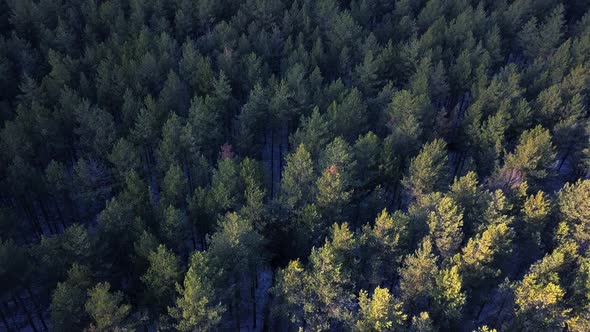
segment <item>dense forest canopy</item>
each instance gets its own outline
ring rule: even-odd
[[[590,331],[590,139],[589,102],[590,72],[590,0],[93,0],[0,0],[0,330],[7,331],[480,331]]]

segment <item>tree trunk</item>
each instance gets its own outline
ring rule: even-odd
[[[237,290],[235,294],[235,300],[236,304],[235,308],[236,322],[236,331],[240,331],[240,295],[239,282],[236,283],[237,287]]]
[[[270,134],[270,156],[271,176],[271,187],[270,198],[274,197],[274,142],[273,135],[274,133],[272,128],[271,127]]]
[[[36,194],[36,199],[46,224],[49,230],[52,234],[57,234],[58,232],[58,230],[53,227],[50,221],[49,215],[48,215],[47,211],[44,206],[43,203],[42,199],[40,198],[38,194]]]
[[[27,318],[29,324],[33,330],[35,332],[39,332],[39,331],[34,324],[33,320],[25,304],[20,297],[13,296],[13,300],[16,306],[18,307],[20,303],[20,305],[23,309]],[[18,301],[19,299],[20,301],[20,302]]]
[[[9,303],[3,302],[0,304],[6,310],[8,317],[12,323],[13,326],[18,327],[18,326],[15,320],[15,315],[11,315],[10,308],[8,304]]]
[[[27,287],[26,290],[30,298],[31,303],[32,303],[36,313],[45,330],[49,330],[48,329],[43,317],[43,313],[42,310],[39,309],[39,307],[35,301],[32,293],[29,287]]]
[[[568,148],[566,152],[562,158],[561,159],[558,168],[557,173],[561,172],[561,169],[563,165],[569,156],[570,152],[570,148]]]
[[[35,232],[37,237],[41,237],[44,233],[41,226],[40,225],[36,219],[36,217],[29,209],[26,199],[26,197],[21,197],[20,202],[21,208],[27,218],[29,219],[34,231]]]
[[[4,326],[5,326],[7,332],[11,332],[12,330],[6,318],[6,317],[1,309],[0,310],[0,317],[2,321]]]
[[[193,246],[193,250],[196,250],[196,246],[195,231],[194,226],[191,222],[190,224],[191,234],[191,241]]]
[[[256,329],[257,325],[257,316],[256,305],[257,307],[256,298],[257,278],[257,273],[255,269],[253,276],[251,288],[252,309],[253,313],[252,312],[253,325],[253,329]]]
[[[59,202],[56,201],[55,204],[56,211],[61,224],[64,230],[66,229],[66,224],[64,218],[64,216],[60,208],[59,207]]]

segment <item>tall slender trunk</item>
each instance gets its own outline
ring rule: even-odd
[[[45,207],[42,200],[38,194],[36,194],[36,199],[46,224],[49,230],[52,234],[57,234],[58,230],[51,224],[49,216]]]
[[[195,233],[195,228],[192,222],[190,223],[191,237],[191,241],[193,246],[193,250],[196,250],[196,246]]]
[[[235,305],[236,325],[236,331],[239,331],[240,329],[240,301],[241,303],[240,295],[239,282],[236,282],[237,288],[235,295],[235,299],[236,305]]]
[[[20,201],[21,207],[23,211],[30,221],[37,236],[39,237],[44,234],[43,230],[37,219],[36,215],[30,210],[26,197],[22,197]]]
[[[257,305],[256,300],[257,277],[257,272],[255,268],[253,275],[251,287],[251,291],[252,309],[253,329],[256,329],[257,325],[257,313],[256,309]]]
[[[42,312],[34,299],[34,297],[30,289],[30,287],[27,287],[26,290],[29,296],[31,302],[39,319],[45,330],[49,330],[48,329],[43,317],[43,312]]]
[[[31,315],[26,307],[25,303],[24,303],[20,297],[21,296],[13,296],[13,300],[16,306],[18,307],[20,305],[23,309],[27,318],[29,324],[33,330],[35,332],[39,332],[39,331],[35,325],[31,316]],[[18,301],[19,299],[20,301],[20,302]]]
[[[65,220],[64,219],[64,215],[59,207],[59,201],[58,203],[56,199],[55,206],[56,212],[57,214],[61,224],[64,230],[65,230],[66,226]]]
[[[271,188],[270,197],[274,197],[274,136],[274,132],[272,128],[271,127],[270,134],[270,152],[271,172]]]
[[[191,171],[190,162],[186,156],[183,159],[183,164],[184,164],[188,180],[188,194],[191,196],[194,190],[194,186]]]
[[[7,332],[11,332],[12,330],[3,311],[2,311],[0,307],[0,319],[2,320],[3,324],[4,325]]]
[[[558,168],[558,173],[560,172],[563,165],[569,156],[570,152],[570,148],[569,147],[566,151],[566,152],[562,158],[561,159]]]
[[[1,304],[0,302],[0,306],[2,306],[5,310],[7,314],[9,319],[12,321],[12,325],[16,327],[18,327],[17,322],[16,324],[15,317],[17,315],[11,315],[10,307],[9,307],[8,303],[4,302],[2,302]]]

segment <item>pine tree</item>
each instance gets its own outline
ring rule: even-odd
[[[256,302],[256,287],[259,269],[265,264],[267,259],[263,250],[265,242],[264,238],[254,229],[252,222],[243,218],[236,213],[227,213],[220,221],[218,225],[218,231],[211,236],[208,253],[211,257],[211,262],[223,273],[222,278],[226,285],[232,285],[225,289],[221,296],[226,302],[231,304],[234,309],[235,319],[238,329],[240,322],[240,305],[243,294],[243,283],[249,281],[250,283],[250,298],[253,308],[255,308]],[[255,309],[252,314],[255,320],[256,314]]]
[[[422,99],[414,95],[410,91],[404,90],[395,93],[392,100],[387,109],[388,122],[387,124],[391,131],[392,139],[394,143],[394,151],[401,155],[406,155],[410,156],[415,154],[419,150],[416,148],[420,145],[423,132],[422,124],[422,119],[426,105]]]
[[[492,198],[490,193],[482,187],[479,183],[475,172],[469,172],[464,176],[459,178],[455,178],[447,195],[451,198],[463,209],[464,233],[467,237],[473,235],[475,231],[483,222],[483,215],[489,203]]]
[[[157,152],[160,169],[163,171],[170,169],[173,165],[181,162],[181,157],[182,153],[181,149],[182,145],[181,143],[182,119],[176,113],[172,113],[169,119],[165,123],[162,129],[162,139],[159,144]]]
[[[170,204],[164,211],[164,217],[160,226],[160,230],[163,239],[165,239],[166,243],[177,248],[182,248],[184,244],[182,240],[186,239],[184,231],[185,227],[184,219],[182,211]]]
[[[551,142],[551,135],[548,130],[544,129],[539,125],[533,129],[524,132],[519,139],[519,142],[514,151],[506,156],[505,164],[500,172],[504,176],[509,170],[516,170],[522,173],[522,178],[531,184],[535,184],[547,177],[555,161],[555,150]]]
[[[52,294],[50,308],[50,319],[52,329],[63,331],[78,331],[83,329],[87,324],[88,318],[84,308],[87,298],[87,290],[91,285],[91,279],[90,270],[85,266],[73,264],[68,273],[67,281],[58,283]]]
[[[182,286],[177,284],[177,291],[179,294],[174,307],[169,309],[170,315],[178,322],[175,326],[178,330],[183,331],[208,330],[216,327],[219,323],[223,314],[227,310],[224,306],[216,300],[217,296],[215,285],[219,280],[219,273],[212,265],[207,254],[200,252],[196,252],[192,254],[189,267],[184,279]]]
[[[376,287],[370,299],[366,290],[361,290],[359,294],[359,303],[360,309],[359,314],[359,318],[356,323],[356,328],[360,331],[389,331],[403,328],[407,316],[402,312],[402,304],[392,296],[387,288]]]
[[[91,327],[97,331],[109,331],[125,329],[128,325],[126,321],[131,310],[131,306],[127,304],[122,304],[123,298],[123,294],[120,292],[110,293],[110,284],[107,282],[103,282],[88,290],[88,299],[85,305],[85,309],[88,314],[96,325],[91,325]]]
[[[330,126],[335,135],[344,137],[348,141],[354,141],[358,136],[360,134],[366,131],[368,118],[366,117],[367,111],[367,106],[363,103],[360,92],[355,88],[350,91],[338,104],[334,103],[328,108],[327,113],[330,120]]]
[[[409,235],[408,226],[409,218],[398,210],[391,216],[385,208],[377,217],[373,225],[367,224],[362,229],[361,241],[365,247],[363,249],[363,253],[366,257],[370,270],[366,272],[369,276],[369,281],[373,284],[382,284],[383,281],[391,280],[395,276],[400,265],[402,256],[407,250]]]
[[[532,58],[539,57],[546,57],[557,46],[561,39],[563,34],[562,30],[564,23],[564,9],[563,5],[558,5],[550,14],[546,21],[540,27],[537,20],[537,19],[533,17],[525,24],[519,35],[520,46],[523,47],[525,55]]]
[[[353,147],[353,153],[356,164],[357,174],[362,175],[358,177],[357,185],[361,188],[376,182],[379,171],[379,162],[381,158],[381,140],[371,131],[357,139]]]
[[[185,114],[189,104],[189,96],[187,87],[185,82],[180,79],[175,71],[171,70],[168,74],[159,96],[158,102],[160,109],[164,112],[170,112],[183,115]]]
[[[504,101],[500,106],[500,109],[494,114],[488,117],[477,131],[472,139],[475,150],[474,157],[479,174],[486,176],[499,166],[500,159],[502,155],[506,139],[506,135],[510,122],[510,115],[508,111],[509,103]]]
[[[290,138],[290,142],[294,147],[303,144],[313,157],[317,158],[322,150],[328,143],[332,135],[330,133],[328,125],[328,121],[325,120],[325,115],[320,114],[318,107],[315,107],[309,117],[305,117],[301,120],[301,124]]]
[[[154,307],[158,310],[164,309],[173,302],[175,291],[174,285],[180,281],[181,273],[178,259],[174,253],[170,251],[163,245],[159,245],[156,250],[151,252],[148,257],[149,267],[146,272],[141,278],[146,287],[146,302],[149,306]]]
[[[246,155],[257,156],[261,150],[261,139],[264,133],[265,126],[264,121],[268,116],[268,110],[269,106],[267,93],[261,85],[257,84],[251,92],[248,101],[243,107],[238,117],[239,131],[237,135],[238,148]]]
[[[198,51],[194,42],[189,39],[182,46],[182,57],[179,64],[180,71],[179,72],[180,76],[188,83],[192,91],[201,96],[210,92],[212,88],[212,83],[214,79],[214,76],[209,59],[201,55]]]
[[[310,201],[311,195],[314,191],[313,189],[315,177],[313,173],[313,166],[310,153],[305,149],[307,148],[301,143],[296,150],[296,151],[288,155],[286,159],[286,165],[283,173],[283,177],[281,183],[281,197],[289,207],[294,208],[300,207],[305,205],[305,203]]]
[[[124,138],[120,138],[114,145],[111,152],[108,156],[108,160],[113,164],[117,174],[120,178],[124,178],[128,172],[133,171],[137,171],[140,166],[140,156],[136,148],[128,141]]]
[[[224,131],[223,115],[222,112],[215,103],[215,98],[208,96],[203,97],[194,97],[191,102],[187,123],[191,126],[193,135],[194,143],[197,149],[203,153],[206,157],[210,158],[214,157],[218,150],[218,148],[223,143]]]
[[[442,316],[443,326],[450,323],[458,321],[461,318],[463,306],[466,300],[466,296],[464,292],[462,292],[462,278],[459,272],[458,266],[455,265],[451,267],[440,271],[439,275],[436,276],[436,285],[435,300]]]
[[[415,332],[430,332],[435,331],[434,325],[432,320],[429,315],[428,312],[422,312],[417,316],[413,316],[410,331]]]
[[[523,235],[529,238],[532,243],[538,247],[542,246],[541,237],[543,232],[549,220],[551,212],[551,203],[545,193],[540,190],[537,194],[529,196],[524,203],[523,209],[525,226]]]
[[[512,250],[511,246],[514,235],[510,222],[504,222],[491,225],[481,233],[471,238],[463,248],[459,258],[459,269],[464,281],[465,287],[469,287],[475,290],[480,289],[488,285],[488,282],[499,276],[501,272],[498,262],[503,258],[508,256]]]
[[[236,209],[242,198],[243,192],[240,191],[239,166],[234,158],[220,159],[216,168],[213,173],[211,188],[211,193],[217,212],[223,213],[231,209]]]
[[[420,312],[420,308],[422,308],[432,301],[435,288],[435,278],[439,272],[436,262],[436,258],[432,252],[432,244],[430,238],[425,238],[422,242],[418,250],[413,254],[406,257],[403,267],[400,270],[400,295],[405,305],[410,309],[409,312]]]
[[[182,206],[184,202],[186,196],[187,190],[187,181],[182,170],[178,164],[174,163],[175,164],[171,164],[169,168],[165,174],[162,185],[162,197],[161,199],[163,206],[170,205],[178,206]]]
[[[514,322],[515,328],[529,330],[535,330],[543,328],[550,329],[560,329],[564,327],[568,314],[568,312],[572,310],[565,307],[564,298],[566,291],[561,284],[560,274],[569,269],[573,259],[572,255],[575,250],[575,246],[567,245],[556,249],[552,253],[548,254],[541,260],[531,266],[528,272],[523,279],[514,285],[515,309],[516,317]]]
[[[350,198],[351,192],[346,190],[346,184],[341,172],[334,164],[325,169],[321,176],[317,181],[317,202],[319,207],[331,212],[331,214],[337,221],[342,216],[343,210]]]
[[[114,120],[111,114],[99,108],[90,105],[89,101],[84,101],[76,110],[76,117],[77,125],[75,132],[78,136],[80,140],[80,145],[87,149],[87,151],[91,152],[98,156],[106,157],[111,148],[116,136],[115,125]]]
[[[448,185],[448,159],[446,151],[446,144],[443,140],[437,139],[429,143],[425,144],[418,155],[411,161],[408,175],[404,178],[403,182],[404,186],[412,195],[417,197],[431,193],[435,191],[440,191]]]
[[[428,219],[428,224],[430,231],[430,235],[437,250],[443,258],[449,258],[457,252],[462,242],[463,234],[462,230],[463,224],[463,213],[454,201],[449,197],[443,197],[438,204],[434,211],[430,212]]]
[[[91,248],[90,237],[86,229],[80,225],[75,224],[68,227],[60,234],[50,237],[42,237],[40,243],[33,247],[32,252],[37,262],[47,271],[42,277],[47,279],[50,284],[54,284],[57,280],[63,280],[67,273],[73,263],[88,264],[91,256]]]
[[[372,50],[368,50],[365,54],[362,63],[358,64],[355,69],[355,78],[358,83],[358,86],[362,87],[362,91],[365,96],[370,96],[374,95],[379,87],[382,83],[379,76],[379,64],[378,60],[374,54]]]
[[[312,300],[307,291],[305,281],[306,272],[299,260],[289,262],[287,266],[283,269],[278,270],[275,284],[272,291],[280,301],[278,305],[273,308],[273,313],[280,314],[286,316],[293,325],[302,327],[306,318],[305,306],[307,301]]]
[[[568,183],[560,190],[557,201],[562,222],[559,228],[563,228],[567,229],[567,238],[572,238],[584,249],[590,242],[589,230],[590,226],[590,208],[589,204],[590,190],[590,180],[579,180],[573,184]]]

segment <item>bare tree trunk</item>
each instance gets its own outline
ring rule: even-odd
[[[52,226],[49,216],[46,209],[45,210],[42,199],[38,196],[40,195],[36,194],[37,202],[38,204],[46,224],[49,230],[52,234],[57,234],[58,232],[58,230]]]
[[[194,228],[195,228],[192,222],[190,222],[191,236],[191,241],[193,246],[193,250],[197,249],[196,248],[195,230]]]
[[[59,207],[59,201],[58,203],[56,199],[55,205],[56,211],[58,215],[58,217],[63,228],[65,231],[66,225],[64,220],[64,216],[60,208]]]
[[[18,308],[19,304],[23,309],[27,318],[29,324],[33,330],[35,332],[39,332],[39,331],[34,324],[33,320],[25,304],[20,297],[13,296],[13,300],[15,304]],[[20,301],[20,302],[18,301],[19,299]]]
[[[45,330],[48,330],[47,326],[43,318],[43,313],[39,308],[39,307],[34,299],[34,297],[29,287],[27,287],[26,290],[30,298],[31,303],[32,303],[36,313],[43,326]]]
[[[270,134],[270,152],[271,172],[271,187],[270,198],[274,197],[274,140],[273,135],[274,133],[272,128],[271,127]]]
[[[0,307],[0,317],[2,321],[4,326],[5,326],[7,332],[11,332],[12,330],[6,318],[6,317]]]
[[[41,237],[44,233],[42,228],[33,212],[31,212],[27,203],[26,198],[27,197],[22,197],[20,201],[21,206],[22,210],[31,222],[33,229],[38,237]]]
[[[257,278],[257,273],[256,268],[253,275],[253,277],[251,287],[251,292],[252,308],[253,314],[252,312],[253,325],[253,329],[256,329],[257,325],[257,316],[256,305],[257,307],[256,298]]]
[[[235,294],[235,300],[236,304],[235,308],[236,322],[236,331],[240,331],[240,301],[241,303],[240,295],[239,282],[236,282],[237,288],[237,290]]]
[[[563,165],[569,156],[570,152],[570,151],[569,147],[566,152],[562,158],[561,159],[558,168],[557,172],[559,173],[560,172]]]
[[[5,308],[6,311],[8,315],[8,318],[12,321],[12,325],[16,327],[18,327],[14,316],[16,315],[11,315],[10,309],[8,304],[4,302],[3,301],[0,305]]]

